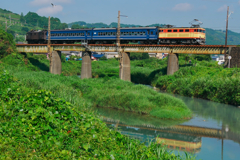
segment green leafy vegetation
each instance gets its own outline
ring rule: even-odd
[[[23,86],[21,82],[16,80],[5,71],[0,73],[0,117],[1,115],[0,122],[1,126],[0,131],[0,143],[1,159],[30,159],[34,158],[41,159],[79,159],[77,158],[86,159],[92,158],[103,159],[149,159],[181,159],[185,157],[175,156],[173,153],[166,151],[165,147],[155,143],[150,143],[148,147],[138,141],[139,140],[132,139],[106,127],[106,124],[102,122],[94,116],[92,114],[80,111],[78,107],[74,107],[72,104],[55,96],[51,92],[44,90],[37,90]],[[187,154],[188,160],[193,158]]]
[[[13,40],[13,36],[0,29],[0,58],[6,57],[5,56],[15,52],[16,54],[16,48],[15,44]]]

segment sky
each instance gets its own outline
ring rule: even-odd
[[[193,19],[197,19],[203,23],[202,27],[221,30],[225,30],[226,26],[227,10],[228,5],[231,13],[232,13],[229,18],[229,29],[236,32],[240,32],[240,0],[1,0],[1,8],[6,9],[19,14],[22,12],[25,16],[29,11],[35,12],[42,16],[51,16],[59,18],[62,22],[69,23],[79,21],[84,21],[88,23],[93,23],[102,22],[108,24],[112,22],[116,22],[119,9],[122,15],[126,15],[129,17],[121,17],[121,23],[130,24],[142,25],[144,26],[156,23],[165,24],[171,24],[180,27],[188,27]],[[52,8],[51,3],[55,4]]]

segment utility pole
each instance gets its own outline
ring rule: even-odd
[[[51,46],[51,42],[50,37],[51,39],[50,26],[50,17],[49,15],[48,24],[48,54],[50,57],[50,73],[52,73],[51,67],[52,69],[51,65],[52,67],[52,59]]]
[[[226,61],[226,57],[227,43],[227,39],[228,27],[228,23],[229,11],[229,7],[228,5],[227,11],[227,15],[226,26],[226,30],[225,43],[225,50],[224,55]]]
[[[122,56],[120,44],[120,11],[118,11],[118,20],[117,35],[117,49],[120,59],[119,70],[121,71],[120,75],[120,79],[122,79],[122,70],[121,72],[122,66]]]

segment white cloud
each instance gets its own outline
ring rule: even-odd
[[[227,9],[227,5],[225,5],[221,6],[218,10],[218,12],[226,11]]]
[[[48,5],[46,4],[51,5],[51,3],[55,4],[56,5],[59,3],[69,3],[72,1],[70,0],[34,0],[29,3],[34,6]]]
[[[51,7],[45,7],[38,10],[37,13],[40,15],[45,15],[46,16],[55,14],[60,12],[64,9],[63,8],[61,5],[57,5],[53,7],[49,6]]]
[[[177,11],[189,11],[193,9],[193,6],[191,4],[187,3],[181,3],[176,5],[174,5],[176,6],[172,8],[172,10]]]

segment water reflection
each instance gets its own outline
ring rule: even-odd
[[[117,110],[102,108],[96,108],[96,111],[109,126],[118,128],[121,132],[123,134],[129,135],[142,141],[150,141],[161,142],[166,145],[169,149],[173,149],[193,153],[199,158],[204,159],[239,159],[240,155],[240,109],[233,106],[208,101],[200,99],[184,97],[177,95],[171,95],[183,100],[189,108],[193,111],[194,115],[193,119],[190,120],[178,121],[163,120],[145,115],[141,115],[129,112],[125,112]]]

